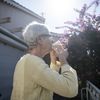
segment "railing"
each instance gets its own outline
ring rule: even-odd
[[[81,100],[100,100],[100,89],[98,89],[95,85],[94,86],[91,82],[87,81],[87,87],[82,89],[81,92]],[[84,94],[85,92],[85,96],[84,98]]]

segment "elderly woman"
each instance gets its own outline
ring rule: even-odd
[[[78,88],[77,75],[75,70],[70,66],[68,64],[66,60],[66,56],[64,50],[61,46],[62,45],[57,46],[57,48],[55,48],[59,51],[56,53],[55,52],[57,51],[52,50],[52,43],[50,38],[50,34],[46,26],[42,24],[32,22],[27,26],[26,27],[23,33],[23,36],[25,41],[28,46],[28,53],[26,54],[22,57],[21,58],[16,65],[14,74],[13,83],[13,88],[11,98],[11,100],[53,100],[53,92],[54,92],[62,96],[68,97],[72,97],[76,96],[78,92]],[[42,58],[48,53],[50,52],[51,50],[51,67],[44,62]],[[57,64],[56,59],[56,55],[59,59],[60,64]],[[61,69],[61,74],[57,73],[59,72],[59,69]]]

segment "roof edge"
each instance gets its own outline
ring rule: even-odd
[[[45,18],[41,16],[30,10],[25,7],[17,2],[13,0],[0,0],[0,1],[5,3],[9,5],[17,8],[33,16],[37,18],[43,22],[45,22]]]

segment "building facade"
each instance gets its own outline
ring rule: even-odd
[[[45,22],[45,18],[44,18],[41,16],[40,16],[32,11],[31,11],[28,9],[24,7],[18,3],[12,0],[0,0],[0,26],[1,26],[8,30],[14,34],[20,37],[21,35],[21,33],[24,27],[29,23],[33,21],[40,22],[38,23],[43,23]]]

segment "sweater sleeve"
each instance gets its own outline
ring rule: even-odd
[[[62,96],[69,97],[73,97],[77,95],[78,91],[78,84],[76,71],[70,66],[66,64],[61,67],[61,73],[60,75],[57,71],[53,70],[46,64],[45,63],[41,58],[37,57],[30,56],[27,60],[27,64],[25,65],[29,66],[30,70],[31,74],[32,72],[32,77],[36,83],[45,88]]]

